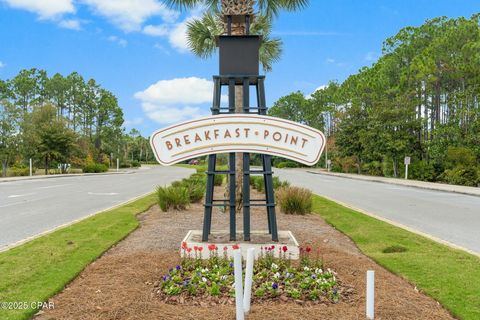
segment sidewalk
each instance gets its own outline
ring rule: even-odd
[[[300,169],[313,174],[317,174],[333,176],[344,178],[367,181],[384,183],[426,189],[448,192],[458,193],[463,194],[476,196],[480,196],[480,188],[463,186],[445,184],[412,180],[407,180],[403,179],[361,175],[329,172],[325,171],[321,169],[310,169]]]
[[[0,178],[0,183],[5,182],[19,181],[26,180],[46,179],[53,178],[74,177],[89,176],[96,175],[96,176],[100,175],[123,174],[127,174],[134,173],[134,171],[130,170],[122,170],[118,171],[110,171],[102,173],[82,173],[60,174],[45,175],[25,176],[20,176],[12,177]]]

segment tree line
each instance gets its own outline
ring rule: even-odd
[[[387,176],[404,177],[404,156],[411,156],[412,162],[409,178],[475,186],[479,184],[480,135],[480,13],[468,18],[461,17],[456,19],[440,17],[429,20],[419,27],[405,27],[394,36],[384,40],[382,55],[372,66],[363,68],[356,74],[350,76],[342,83],[333,81],[306,98],[301,92],[295,92],[279,99],[270,110],[270,114],[301,122],[323,130],[328,138],[328,148],[333,170]]]
[[[128,166],[137,161],[153,161],[154,159],[147,139],[134,129],[127,134],[122,126],[124,122],[123,112],[114,94],[102,87],[93,79],[86,80],[75,71],[67,76],[56,73],[50,78],[45,70],[33,68],[28,70],[22,70],[12,79],[0,80],[0,157],[2,165],[2,176],[6,176],[9,169],[15,175],[23,175],[29,159],[33,159],[35,166],[44,168],[47,175],[49,169],[58,168],[58,164],[67,163],[74,167],[81,168],[89,164],[103,164],[105,168],[112,165],[112,159],[120,158],[123,166]]]

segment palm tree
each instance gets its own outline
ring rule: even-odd
[[[282,43],[280,39],[270,37],[272,26],[272,21],[274,17],[278,16],[280,10],[295,11],[303,8],[308,4],[308,0],[187,0],[165,0],[166,3],[173,7],[181,9],[185,9],[204,4],[207,6],[207,10],[200,19],[195,19],[189,22],[187,28],[187,38],[188,44],[193,53],[202,58],[208,58],[216,51],[216,37],[223,34],[227,34],[226,16],[245,15],[254,15],[256,10],[257,13],[250,27],[250,34],[262,36],[259,58],[265,72],[271,71],[273,63],[279,60],[282,50]],[[243,155],[237,152],[236,157],[236,190],[237,210],[241,209],[242,199],[243,171]],[[241,114],[243,107],[243,87],[240,85],[235,87],[235,111]],[[245,34],[245,23],[234,23],[231,30],[233,35],[240,35]]]

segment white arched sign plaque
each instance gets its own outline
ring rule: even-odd
[[[151,135],[150,142],[158,162],[163,165],[169,165],[200,156],[219,153],[242,152],[267,154],[293,160],[308,165],[313,165],[318,161],[325,146],[325,137],[321,131],[302,124],[274,117],[258,115],[238,114],[228,114],[224,115],[217,115],[184,122],[156,131]]]

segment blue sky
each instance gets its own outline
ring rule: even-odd
[[[127,130],[135,126],[145,135],[170,123],[208,114],[212,95],[211,76],[218,72],[217,56],[204,61],[189,53],[184,40],[185,21],[200,14],[200,10],[182,13],[167,8],[158,0],[0,0],[0,79],[11,78],[22,69],[34,67],[44,69],[51,75],[58,72],[66,75],[76,70],[87,79],[92,78],[115,94],[124,110]],[[383,39],[393,35],[402,27],[420,25],[427,19],[444,15],[450,17],[469,16],[480,11],[480,1],[468,0],[415,0],[379,1],[340,0],[332,1],[311,0],[308,9],[294,13],[281,13],[274,25],[274,35],[284,40],[284,51],[281,61],[275,64],[273,72],[268,73],[266,83],[267,101],[270,106],[277,98],[299,89],[307,95],[330,80],[342,81],[363,66],[372,64],[380,55]]]

